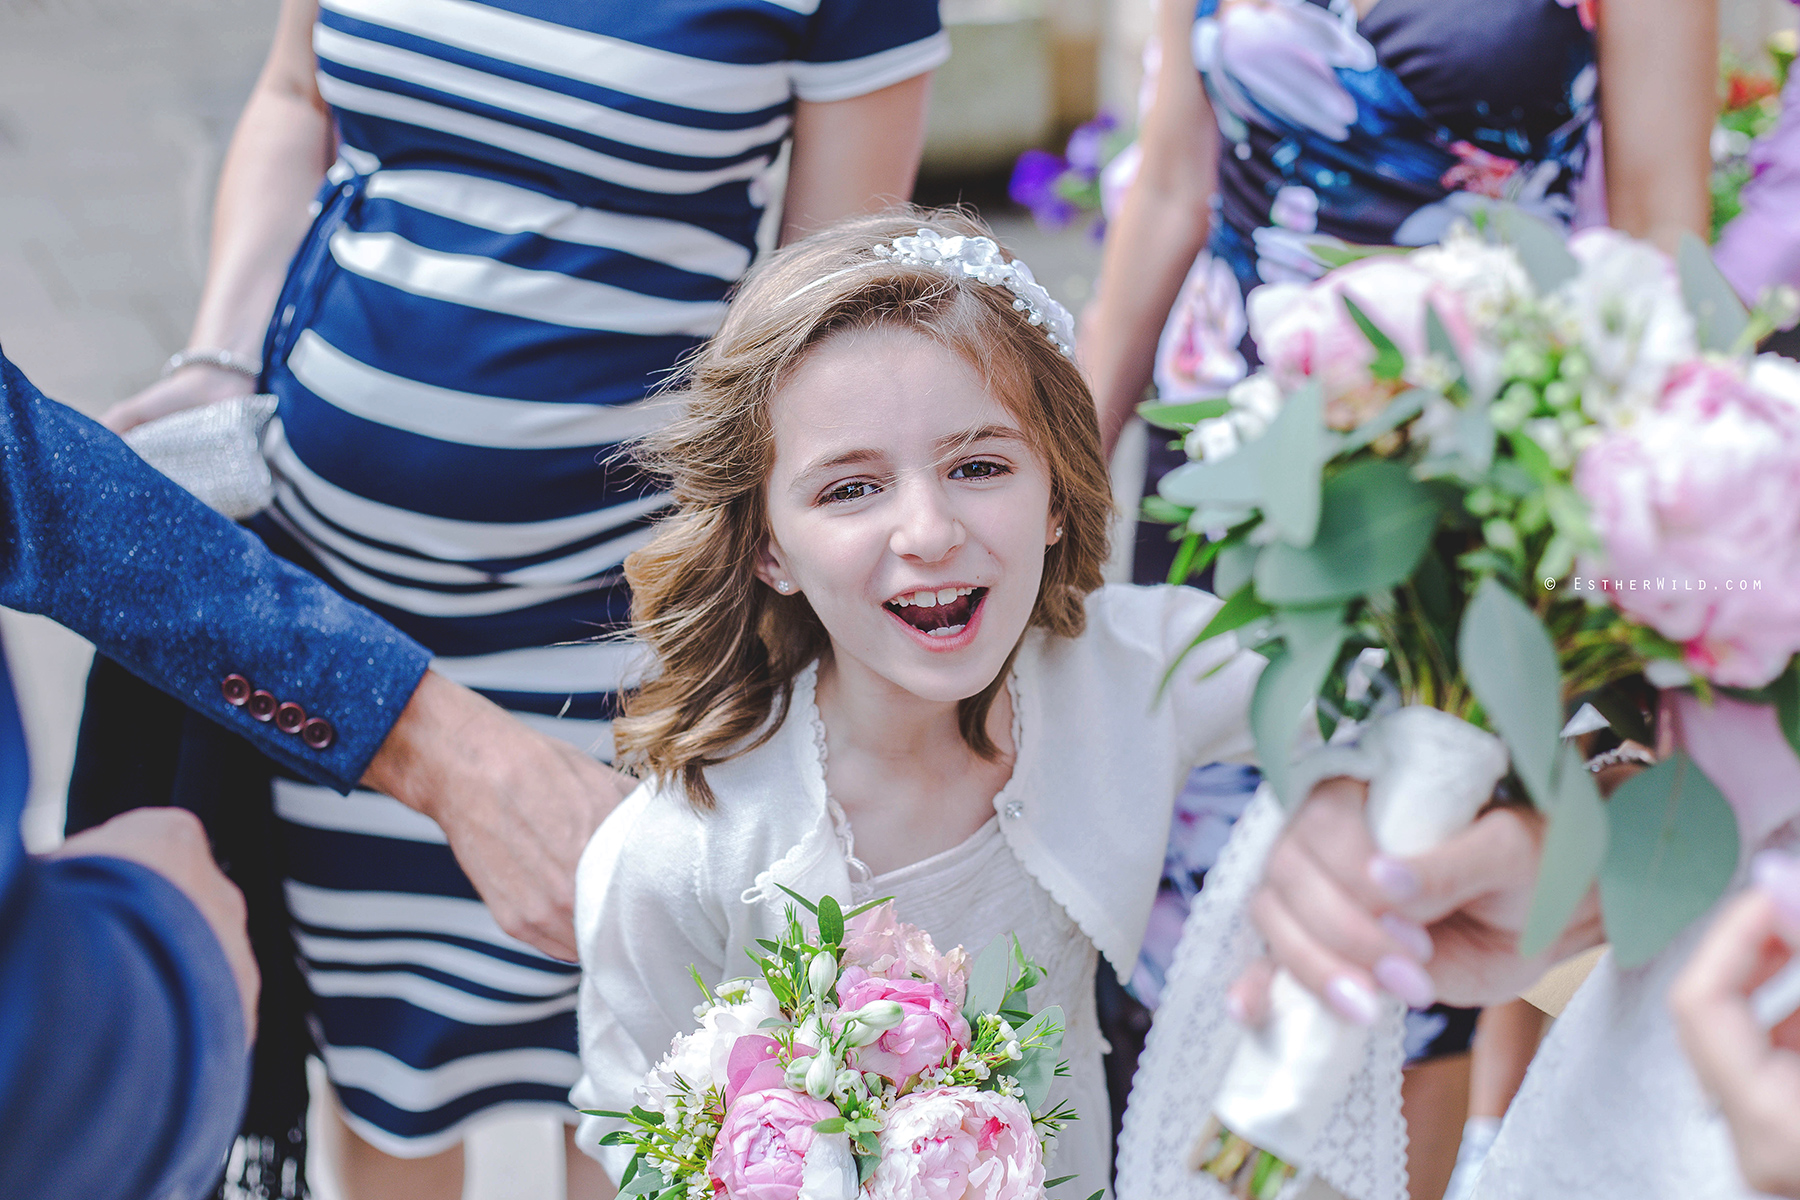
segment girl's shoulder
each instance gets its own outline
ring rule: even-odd
[[[1115,660],[1122,658],[1165,670],[1174,657],[1186,651],[1223,604],[1217,597],[1200,589],[1178,585],[1141,585],[1118,583],[1104,585],[1088,595],[1085,606],[1087,619],[1083,633],[1071,639],[1047,634],[1040,639],[1045,658]],[[1235,639],[1225,638],[1206,651],[1209,665],[1236,652]]]

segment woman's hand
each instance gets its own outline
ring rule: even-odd
[[[1233,986],[1232,1003],[1239,1018],[1258,1025],[1266,1013],[1267,982],[1273,966],[1284,967],[1348,1019],[1371,1024],[1379,1014],[1378,988],[1416,1008],[1438,1001],[1467,1006],[1495,1004],[1513,998],[1554,963],[1600,941],[1598,901],[1591,892],[1557,945],[1527,960],[1517,952],[1542,851],[1543,819],[1531,809],[1496,807],[1437,849],[1403,861],[1379,854],[1364,817],[1367,785],[1341,777],[1320,783],[1293,819],[1270,855],[1263,884],[1252,901],[1251,916],[1267,941],[1272,962],[1258,964]]]
[[[1748,995],[1791,960],[1800,941],[1800,861],[1768,852],[1756,861],[1757,886],[1727,904],[1673,986],[1669,999],[1685,1049],[1702,1083],[1717,1102],[1730,1127],[1744,1180],[1757,1192],[1800,1198],[1800,1012],[1765,1031],[1752,1012]]]
[[[115,432],[121,434],[139,425],[173,413],[249,394],[254,391],[254,385],[244,374],[201,363],[194,363],[180,369],[109,409],[101,418],[102,423]]]

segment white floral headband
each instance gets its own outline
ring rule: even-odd
[[[1074,324],[1070,312],[1037,283],[1029,267],[1020,260],[1007,261],[997,243],[985,236],[942,235],[933,229],[921,228],[913,236],[903,236],[871,248],[876,257],[903,265],[928,267],[952,275],[960,275],[991,286],[1004,288],[1013,294],[1013,308],[1023,313],[1031,324],[1041,327],[1052,344],[1066,356],[1073,358]]]
[[[1070,312],[1037,283],[1029,267],[1020,260],[1007,261],[996,242],[984,236],[943,235],[932,229],[920,228],[915,235],[900,237],[871,247],[878,260],[909,266],[923,266],[954,276],[961,276],[1010,291],[1014,298],[1012,304],[1033,325],[1042,328],[1051,343],[1065,356],[1073,358],[1074,322]],[[806,284],[789,295],[784,302],[873,264],[865,262],[837,271]]]

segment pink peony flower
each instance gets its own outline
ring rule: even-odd
[[[1583,568],[1604,581],[1607,596],[1622,612],[1682,645],[1689,668],[1723,686],[1759,687],[1775,678],[1800,646],[1800,405],[1783,392],[1800,392],[1793,369],[1764,358],[1747,375],[1732,363],[1696,361],[1675,368],[1657,406],[1620,429],[1610,431],[1582,454],[1574,484],[1591,506],[1591,520],[1603,546],[1603,561]]]
[[[1265,367],[1285,393],[1310,379],[1320,384],[1326,401],[1327,423],[1337,429],[1351,428],[1377,413],[1407,383],[1374,379],[1371,370],[1377,353],[1344,304],[1347,295],[1404,356],[1409,374],[1417,371],[1427,357],[1426,305],[1435,307],[1460,356],[1469,364],[1476,341],[1461,296],[1408,258],[1379,253],[1333,271],[1314,283],[1265,284],[1248,297],[1248,325]]]
[[[966,1087],[928,1089],[902,1097],[889,1112],[882,1136],[882,1157],[866,1188],[870,1200],[1030,1200],[1043,1194],[1044,1166],[1041,1148],[1025,1106],[1017,1098]]]
[[[938,985],[956,1009],[960,1009],[966,996],[967,955],[961,945],[940,956],[927,932],[917,927],[898,921],[892,903],[885,903],[848,921],[841,962],[842,967],[861,967],[870,975],[889,977],[916,977]]]
[[[812,1128],[816,1122],[839,1116],[836,1106],[782,1086],[742,1094],[728,1108],[707,1168],[724,1200],[851,1200],[858,1192],[856,1167],[845,1134],[820,1134]]]
[[[902,1087],[926,1068],[943,1063],[953,1046],[967,1049],[971,1044],[971,1030],[955,1005],[939,985],[925,980],[873,978],[863,967],[850,967],[839,977],[838,994],[840,1008],[847,1013],[875,1000],[897,1001],[905,1014],[899,1024],[883,1033],[876,1042],[853,1051],[853,1061],[859,1070],[876,1073]]]

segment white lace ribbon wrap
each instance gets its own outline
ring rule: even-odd
[[[1260,947],[1247,907],[1286,816],[1266,784],[1246,813],[1206,883],[1183,932],[1126,1112],[1117,1169],[1120,1200],[1225,1200],[1227,1190],[1192,1164],[1194,1144],[1211,1113],[1244,1138],[1302,1168],[1283,1195],[1303,1198],[1323,1183],[1351,1200],[1407,1200],[1406,1135],[1400,1111],[1400,1081],[1404,1052],[1403,1007],[1392,1001],[1372,1029],[1342,1022],[1305,989],[1277,974],[1269,1025],[1254,1035],[1241,1030],[1225,1012],[1225,992]],[[1326,746],[1303,763],[1303,778],[1349,775],[1370,780],[1369,818],[1375,841],[1387,854],[1412,855],[1438,844],[1472,819],[1508,767],[1499,740],[1445,713],[1406,707],[1371,724],[1356,747]]]

